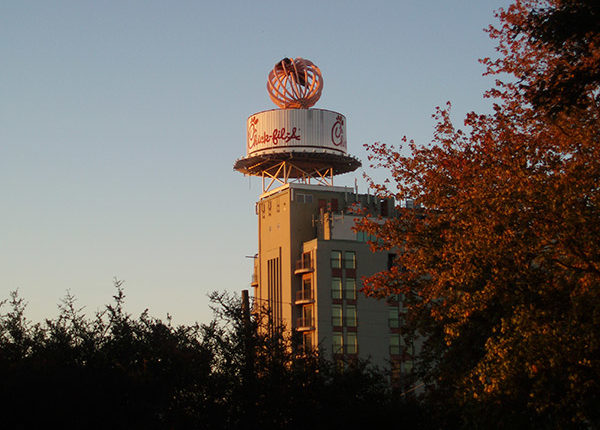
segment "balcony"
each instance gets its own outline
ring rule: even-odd
[[[312,289],[304,289],[296,292],[296,296],[295,303],[297,305],[312,303],[315,301]]]
[[[297,319],[296,324],[296,330],[299,331],[306,331],[313,330],[315,329],[314,324],[314,320],[313,318],[305,317],[301,317]]]
[[[312,259],[311,260],[310,256],[304,255],[302,259],[297,260],[294,273],[295,275],[313,272],[314,270]]]
[[[258,278],[256,274],[253,274],[251,277],[251,286],[254,287],[258,287]]]

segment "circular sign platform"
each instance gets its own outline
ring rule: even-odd
[[[283,162],[289,162],[289,171],[282,171],[276,175],[277,177],[300,178],[305,177],[312,172],[325,170],[331,168],[334,175],[352,172],[362,165],[358,159],[352,156],[348,155],[324,153],[318,153],[310,151],[302,152],[296,151],[292,153],[279,152],[271,153],[265,153],[241,158],[236,161],[234,165],[234,169],[244,174],[257,176],[261,176],[264,172],[269,171]]]
[[[288,177],[304,177],[307,171],[311,171],[332,168],[334,174],[348,173],[361,166],[360,161],[351,156],[347,155],[346,122],[345,116],[337,112],[320,109],[275,109],[252,114],[247,121],[247,137],[246,156],[236,161],[233,168],[245,174],[258,175],[284,161],[293,161],[294,168],[284,175]]]

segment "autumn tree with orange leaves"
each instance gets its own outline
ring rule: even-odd
[[[405,334],[407,340],[422,339],[423,344],[417,361],[420,377],[426,385],[425,400],[433,403],[446,427],[521,428],[596,428],[600,426],[600,7],[594,0],[521,0],[496,14],[500,24],[487,30],[498,43],[498,58],[481,59],[489,74],[497,76],[497,85],[486,94],[495,101],[492,115],[467,114],[462,131],[451,122],[448,106],[437,110],[434,139],[429,146],[418,146],[404,138],[408,151],[378,143],[368,146],[372,166],[389,170],[391,177],[386,184],[371,184],[381,196],[416,200],[417,209],[398,208],[400,215],[381,224],[364,219],[357,227],[381,239],[371,247],[398,252],[394,266],[365,280],[365,294],[380,297],[403,293],[408,310]]]

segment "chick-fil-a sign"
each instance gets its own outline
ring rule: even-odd
[[[301,137],[298,132],[296,127],[292,127],[290,131],[287,131],[285,127],[278,128],[274,129],[269,133],[263,130],[261,134],[257,129],[257,125],[260,120],[256,117],[252,117],[248,129],[248,141],[247,139],[248,150],[250,150],[257,145],[268,144],[277,145],[281,142],[288,143],[293,140],[301,141]]]
[[[247,155],[264,151],[274,152],[315,151],[346,153],[346,142],[345,117],[337,112],[319,109],[276,109],[255,114],[249,117],[247,124]]]
[[[344,117],[341,115],[337,115],[336,121],[333,125],[331,129],[331,140],[334,146],[339,146],[346,143],[346,139],[345,141],[344,124]]]

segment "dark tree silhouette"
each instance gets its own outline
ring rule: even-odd
[[[268,311],[255,308],[249,322],[244,316],[239,297],[215,292],[211,296],[215,318],[208,325],[172,326],[170,317],[164,322],[144,312],[136,319],[125,311],[123,283],[116,280],[115,301],[89,320],[77,306],[75,298],[68,294],[59,307],[59,316],[42,324],[32,324],[25,316],[25,303],[15,292],[3,305],[9,309],[0,316],[0,404],[7,413],[6,422],[16,423],[11,428],[37,428],[55,426],[61,428],[197,428],[201,429],[300,428],[362,423],[376,425],[398,422],[397,411],[403,411],[402,422],[420,419],[418,406],[394,397],[384,374],[363,362],[349,363],[342,367],[315,354],[296,353],[282,326],[269,331],[259,328],[268,319]]]

